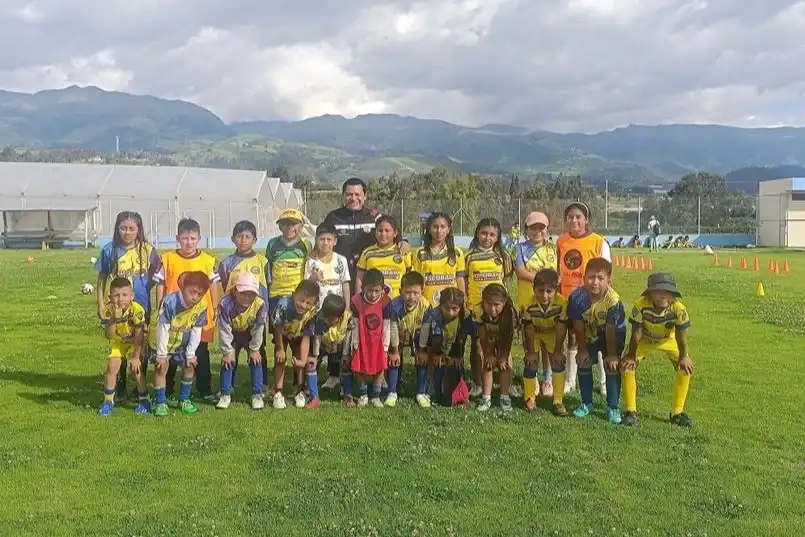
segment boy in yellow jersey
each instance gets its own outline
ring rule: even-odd
[[[695,422],[684,412],[694,364],[688,355],[686,336],[690,323],[688,311],[681,301],[681,294],[678,290],[673,275],[666,273],[657,273],[649,276],[647,286],[640,299],[633,308],[630,319],[633,329],[628,352],[621,365],[623,379],[622,384],[625,413],[623,424],[628,425],[637,424],[636,401],[637,388],[636,381],[636,369],[641,360],[648,354],[654,352],[662,352],[669,358],[676,371],[670,420],[673,424],[685,427],[693,427]]]
[[[319,394],[317,370],[325,354],[328,359],[328,364],[341,360],[344,341],[347,335],[351,318],[351,310],[346,307],[346,300],[341,296],[332,294],[325,297],[315,317],[308,322],[304,329],[299,352],[299,361],[305,363],[307,378],[306,382],[309,389],[309,398],[305,407],[309,409],[316,409],[321,403]]]
[[[525,403],[527,410],[535,410],[537,395],[537,369],[540,358],[548,358],[550,364],[545,369],[547,378],[547,372],[552,371],[555,379],[559,386],[564,386],[565,366],[562,351],[567,332],[567,299],[558,293],[559,283],[559,276],[557,271],[551,268],[538,270],[533,283],[534,300],[526,310],[523,321],[526,356],[523,375],[524,379]],[[550,391],[553,398],[553,413],[558,416],[566,416],[568,412],[563,403],[564,390],[560,389]],[[543,390],[543,394],[548,396],[548,390]]]
[[[131,374],[136,378],[137,384],[139,403],[135,411],[138,414],[148,414],[151,409],[144,376],[140,374],[146,316],[145,308],[134,300],[133,286],[129,278],[119,277],[111,280],[109,299],[102,312],[102,322],[105,327],[106,336],[110,341],[110,352],[104,379],[104,400],[97,413],[102,416],[109,416],[114,408],[115,387],[118,374],[121,368],[122,360],[128,359],[128,363]]]
[[[201,238],[199,222],[185,217],[177,224],[177,236],[178,249],[164,254],[161,259],[161,264],[154,277],[157,287],[157,303],[161,305],[163,298],[169,294],[179,292],[179,277],[186,272],[201,272],[209,276],[210,284],[204,298],[206,309],[206,325],[203,327],[201,341],[196,351],[198,363],[195,371],[196,379],[196,389],[203,400],[212,401],[215,397],[212,391],[209,345],[215,339],[215,313],[220,299],[221,293],[215,257],[198,249]],[[177,364],[172,363],[166,376],[168,398],[172,396],[174,385],[174,380]]]
[[[167,295],[162,301],[155,331],[151,337],[155,349],[156,367],[154,381],[155,401],[154,414],[158,417],[166,417],[168,413],[165,385],[170,364],[181,365],[183,370],[179,399],[179,406],[184,414],[195,414],[197,409],[190,400],[194,373],[198,364],[197,350],[201,342],[203,329],[207,323],[207,306],[204,300],[211,284],[207,272],[189,271],[182,274],[178,279],[179,291]]]

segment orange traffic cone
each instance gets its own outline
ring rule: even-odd
[[[770,259],[769,262],[769,270],[773,272],[774,270],[775,263],[774,259]]]
[[[748,267],[747,261],[745,257],[742,257],[741,260],[741,265],[740,265],[742,270],[746,270]]]
[[[782,272],[785,273],[789,273],[790,271],[790,266],[788,260],[785,260],[782,268]]]
[[[647,267],[649,271],[654,271],[653,262],[651,258],[649,258]]]
[[[632,268],[631,263],[631,258],[629,257],[627,257],[626,260],[625,268],[630,269]]]
[[[621,258],[620,256],[616,256],[615,261],[615,267],[620,267],[621,265]]]
[[[646,270],[646,261],[644,257],[641,257],[640,260],[640,266],[641,270]]]
[[[639,271],[640,270],[638,258],[636,257],[635,257],[632,262],[633,268],[635,271]]]
[[[756,256],[754,259],[753,270],[755,272],[759,272],[759,260]]]
[[[26,259],[26,263],[29,264],[35,263],[34,262],[34,258],[32,256],[28,256]]]
[[[731,256],[728,259],[727,264],[727,268],[733,268],[733,260]]]
[[[713,266],[716,267],[720,266],[718,254],[716,254],[714,255]]]
[[[777,262],[775,261],[774,263],[773,272],[778,275],[779,275],[780,271],[780,268]]]

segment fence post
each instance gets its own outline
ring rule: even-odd
[[[697,220],[697,235],[701,235],[701,196],[698,196]]]
[[[404,213],[404,198],[401,197],[401,205],[400,222],[399,227],[401,235],[405,235]]]
[[[641,201],[640,196],[637,196],[637,206],[638,204],[637,211],[637,234],[639,237],[641,230]]]
[[[608,230],[608,179],[606,179],[605,182],[605,212],[604,210],[605,221],[604,225],[605,231]]]
[[[464,205],[464,201],[463,196],[460,200],[460,235],[463,236],[464,234],[464,211],[463,207]]]

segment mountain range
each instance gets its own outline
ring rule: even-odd
[[[348,174],[380,175],[398,171],[426,169],[439,164],[464,172],[533,174],[539,172],[583,173],[586,181],[597,182],[610,179],[627,184],[670,184],[688,171],[703,170],[726,174],[745,167],[756,171],[730,174],[749,183],[745,189],[752,190],[753,177],[805,171],[805,129],[792,127],[749,129],[715,125],[690,125],[630,126],[593,134],[572,133],[564,134],[500,124],[468,127],[437,120],[386,114],[365,115],[350,119],[332,114],[298,121],[253,121],[228,124],[206,108],[185,101],[107,91],[94,87],[71,86],[60,90],[45,90],[33,94],[0,91],[0,145],[21,148],[86,148],[113,152],[118,144],[122,151],[142,150],[175,154],[192,160],[221,158],[234,159],[249,151],[262,154],[266,164],[286,165],[296,173],[309,173],[323,179],[335,179]]]

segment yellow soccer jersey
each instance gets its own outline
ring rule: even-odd
[[[675,329],[687,329],[690,325],[690,320],[688,312],[684,304],[679,300],[673,300],[668,308],[660,312],[656,311],[649,297],[641,297],[633,307],[630,319],[632,326],[642,326],[642,338],[653,343],[657,343],[675,337]]]
[[[625,312],[619,296],[612,288],[608,289],[605,295],[597,301],[593,302],[586,288],[582,287],[573,291],[568,301],[568,317],[574,321],[583,321],[585,329],[585,340],[589,343],[595,343],[604,339],[607,324],[613,324],[617,332],[626,333]]]
[[[514,258],[514,265],[518,267],[522,267],[531,272],[537,272],[544,268],[551,268],[558,271],[558,259],[557,248],[555,244],[547,243],[541,246],[537,246],[530,242],[516,244]],[[518,307],[521,312],[530,306],[534,299],[533,282],[518,279]]]
[[[482,327],[484,328],[487,340],[486,344],[490,346],[495,347],[500,336],[500,318],[496,319],[492,319],[485,313],[480,313],[474,312],[472,315],[472,320],[478,328]]]
[[[511,259],[505,252],[502,256],[494,250],[486,251],[479,249],[473,249],[467,254],[466,261],[468,305],[473,312],[480,312],[483,288],[493,283],[505,284],[505,278],[512,273],[512,264]]]
[[[548,306],[544,307],[535,300],[527,307],[523,320],[524,323],[534,326],[537,334],[551,334],[555,333],[559,323],[566,323],[568,319],[567,307],[568,303],[567,299],[557,293],[552,301]]]
[[[303,279],[307,260],[312,250],[311,244],[305,238],[301,238],[292,244],[286,244],[281,237],[275,237],[269,241],[267,248],[266,255],[269,264],[271,285],[270,290],[270,297],[288,297],[292,295],[296,288]]]
[[[128,309],[123,314],[123,316],[115,321],[115,336],[110,340],[114,343],[122,343],[127,344],[133,342],[136,328],[145,328],[146,324],[145,316],[146,318],[145,309],[138,303],[133,301]],[[102,316],[104,326],[108,326],[112,322],[111,319],[114,307],[111,303],[107,303]]]
[[[455,253],[455,260],[450,260],[447,247],[438,252],[433,252],[430,248],[422,247],[417,249],[412,257],[412,270],[420,273],[424,276],[425,282],[423,295],[428,299],[433,307],[438,306],[441,292],[448,287],[455,287],[458,278],[466,278],[466,264],[463,252],[457,247]]]
[[[414,343],[418,333],[420,331],[425,315],[430,308],[430,302],[423,296],[418,304],[410,311],[406,310],[404,304],[402,306],[403,312],[398,320],[399,326],[400,348],[411,347]]]
[[[371,269],[376,269],[383,273],[385,282],[390,289],[389,296],[392,300],[400,295],[401,280],[404,275],[411,267],[411,253],[405,255],[401,254],[398,246],[394,245],[384,248],[377,245],[374,245],[367,248],[361,255],[357,263],[357,269],[364,271]]]
[[[158,324],[169,324],[167,351],[169,355],[183,352],[189,341],[191,331],[197,327],[204,327],[207,323],[207,305],[204,300],[191,307],[185,306],[180,292],[170,294],[164,298],[157,321]],[[151,334],[150,342],[152,347],[158,349],[156,338],[158,330],[153,330]]]
[[[235,282],[240,274],[246,272],[252,274],[257,280],[260,287],[260,295],[266,303],[269,300],[268,291],[270,280],[270,274],[268,261],[265,256],[255,253],[248,255],[244,255],[236,253],[227,257],[219,263],[218,271],[219,277],[223,288],[224,294],[229,294],[233,287]]]
[[[330,354],[337,352],[339,348],[343,343],[346,337],[349,327],[349,323],[352,317],[351,310],[347,308],[340,322],[336,325],[331,327],[327,327],[326,332],[320,336],[320,344],[325,353]]]

